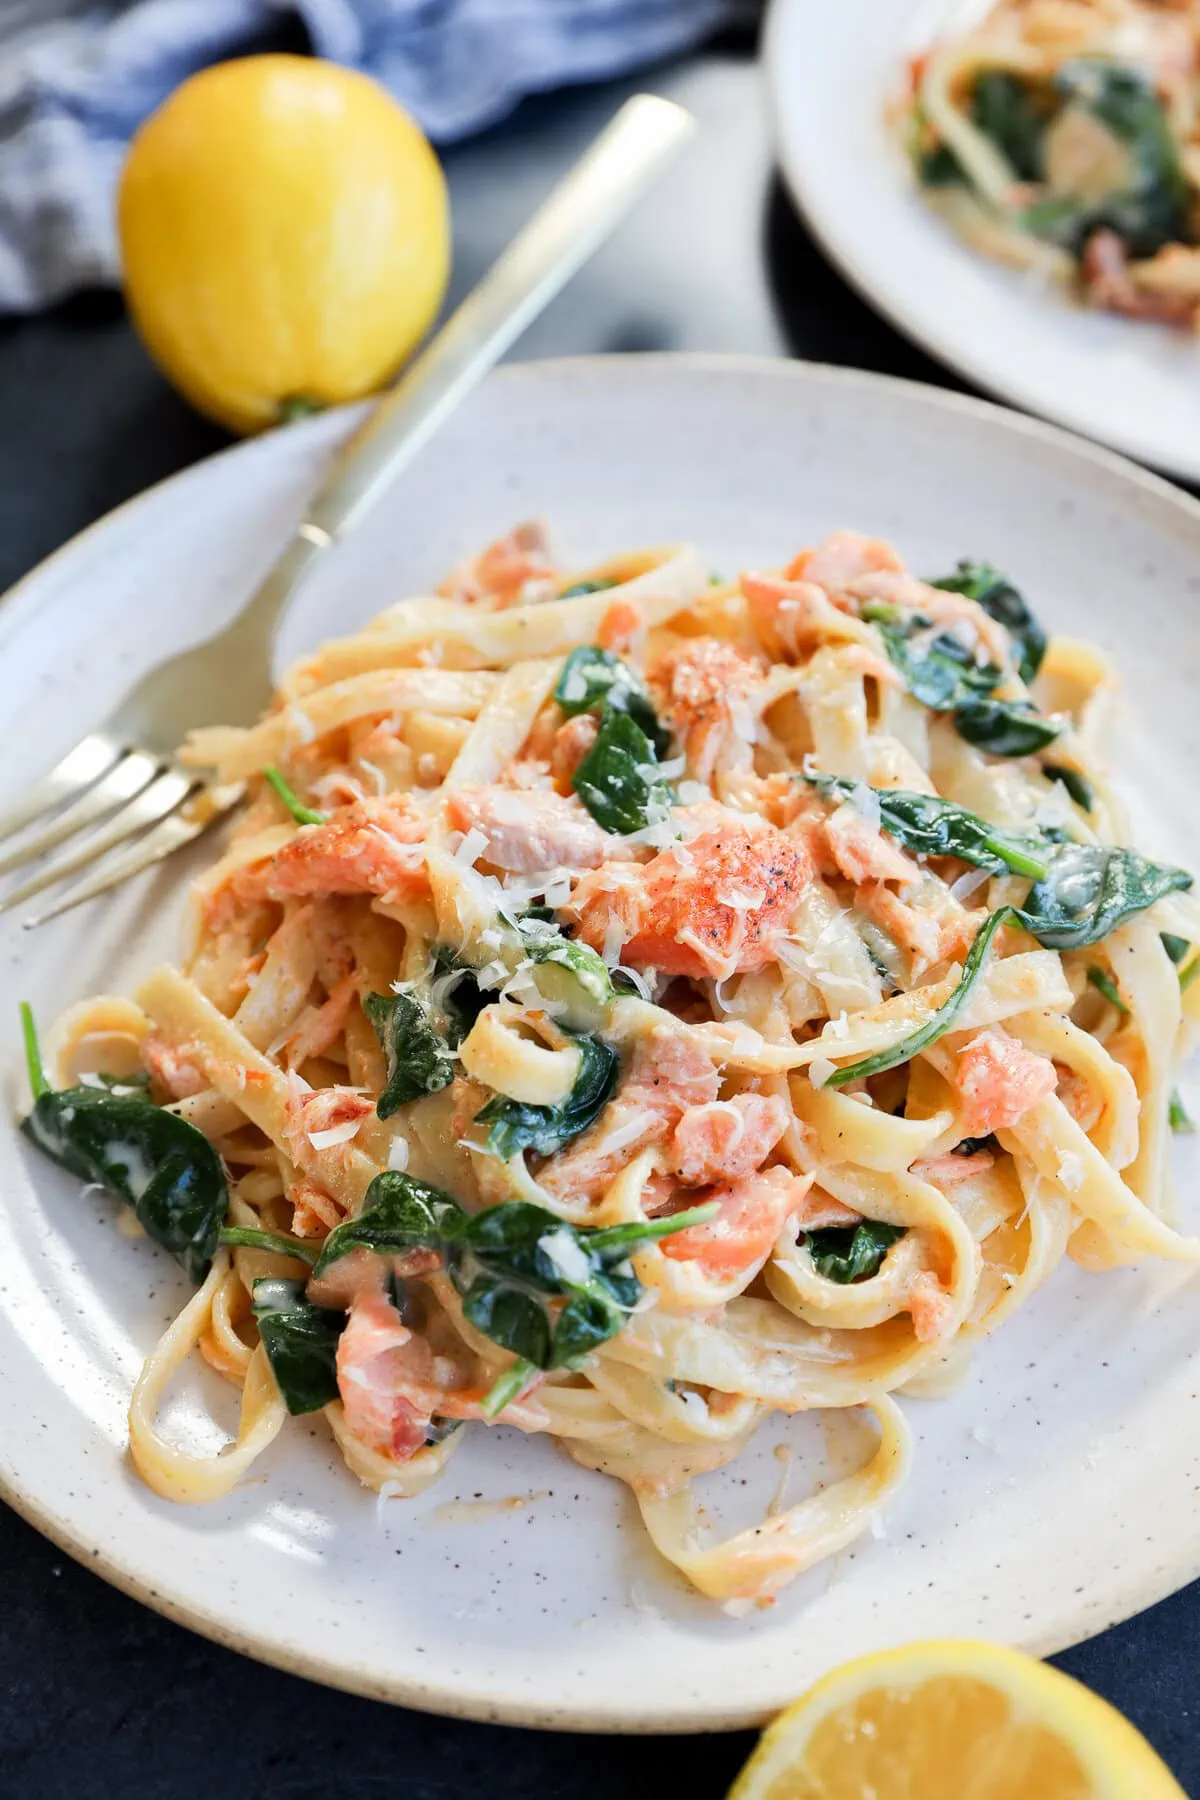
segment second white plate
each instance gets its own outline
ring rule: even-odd
[[[839,0],[836,5],[804,0],[773,0],[766,31],[764,57],[781,166],[792,194],[826,251],[867,298],[931,353],[997,395],[1188,480],[1200,480],[1200,345],[1187,334],[1077,308],[1058,291],[987,259],[959,241],[921,199],[885,117],[885,106],[899,86],[906,58],[929,43],[930,0]]]

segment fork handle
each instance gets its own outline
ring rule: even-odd
[[[681,148],[695,127],[688,111],[660,97],[642,93],[627,102],[500,257],[339,453],[292,540],[252,601],[256,628],[274,618],[315,556],[353,529],[444,421],[610,233]]]

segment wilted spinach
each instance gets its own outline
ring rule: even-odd
[[[250,1227],[227,1226],[220,1229],[219,1236],[220,1245],[232,1248],[251,1248],[291,1256],[310,1264],[314,1263],[318,1254],[318,1247],[310,1242],[295,1239],[283,1234]]]
[[[1055,764],[1043,762],[1042,771],[1048,778],[1061,784],[1066,790],[1071,799],[1084,811],[1089,813],[1093,810],[1095,795],[1092,785],[1081,772],[1067,765]]]
[[[854,1226],[820,1228],[806,1233],[806,1244],[814,1265],[823,1277],[840,1284],[848,1284],[871,1278],[878,1272],[891,1245],[905,1235],[905,1228],[877,1221],[865,1220]]]
[[[361,1213],[331,1232],[314,1272],[316,1278],[348,1251],[364,1247],[389,1257],[428,1250],[442,1258],[462,1299],[465,1316],[478,1330],[522,1360],[527,1369],[506,1373],[502,1398],[493,1393],[490,1411],[501,1410],[534,1368],[572,1367],[620,1330],[643,1291],[627,1260],[636,1249],[713,1218],[718,1208],[713,1202],[669,1217],[596,1229],[572,1226],[548,1210],[528,1202],[509,1202],[469,1215],[447,1194],[400,1173],[386,1172],[370,1183]],[[552,1314],[547,1303],[557,1299],[566,1303]]]
[[[1066,844],[1059,848],[1046,876],[1034,885],[1016,917],[1045,947],[1059,951],[1082,948],[1102,940],[1129,917],[1149,907],[1173,891],[1190,889],[1194,878],[1181,868],[1156,864],[1130,848],[1110,846]]]
[[[854,1080],[870,1077],[907,1062],[952,1029],[965,1009],[980,978],[989,949],[999,929],[1007,922],[1019,922],[1021,916],[1011,907],[1001,907],[991,914],[977,933],[963,965],[961,978],[948,997],[923,1025],[901,1039],[895,1045],[837,1069],[827,1078],[826,1086],[836,1088]]]
[[[1123,999],[1115,983],[1109,974],[1097,965],[1091,965],[1087,971],[1087,981],[1106,1001],[1123,1014],[1128,1014],[1129,1008]]]
[[[1041,181],[1043,166],[1043,143],[1048,113],[1039,103],[1030,86],[1017,75],[999,69],[984,69],[977,78],[971,94],[971,115],[977,127],[998,146],[1020,181]]]
[[[598,580],[587,579],[579,581],[561,590],[557,597],[563,599],[586,596],[598,592],[607,590],[618,584],[614,578],[603,578]]]
[[[572,1090],[561,1106],[530,1105],[498,1094],[476,1116],[476,1122],[489,1126],[486,1147],[489,1153],[506,1161],[525,1149],[547,1156],[583,1132],[594,1121],[612,1093],[617,1078],[618,1060],[615,1052],[599,1038],[586,1036],[575,1039],[580,1052],[580,1064]]]
[[[652,741],[627,711],[607,710],[594,743],[573,774],[571,787],[591,815],[604,830],[624,835],[644,829],[656,817],[667,818],[672,796],[670,788],[656,772],[656,752]]]
[[[311,808],[301,801],[277,767],[269,765],[261,771],[263,777],[274,790],[296,822],[302,825],[322,824],[327,822],[329,815],[322,811]]]
[[[289,1414],[300,1415],[316,1411],[337,1398],[336,1353],[338,1340],[346,1324],[346,1313],[317,1306],[305,1297],[303,1282],[279,1277],[259,1278],[253,1285],[252,1308],[266,1355]]]
[[[599,717],[598,737],[571,777],[573,789],[592,816],[605,829],[625,835],[644,828],[656,813],[665,817],[672,798],[668,785],[655,773],[655,765],[669,746],[669,735],[658,721],[648,690],[638,673],[610,651],[585,645],[570,653],[553,694],[557,704],[569,716],[591,711]]]
[[[612,652],[594,646],[580,646],[567,657],[554,692],[554,699],[566,716],[572,717],[584,712],[609,710],[628,713],[651,741],[659,757],[669,748],[669,735],[659,723],[649,692],[640,674]]]
[[[434,952],[434,964],[439,973],[437,988],[439,1009],[444,1016],[446,1035],[450,1048],[457,1048],[489,1001],[489,997],[480,986],[471,967],[461,959],[458,952],[449,946],[438,946]]]
[[[1197,1128],[1188,1114],[1178,1090],[1173,1090],[1169,1100],[1168,1121],[1171,1131],[1177,1134],[1191,1134]]]
[[[888,655],[914,697],[933,710],[951,713],[960,736],[997,756],[1024,756],[1044,747],[1062,733],[1062,724],[1037,714],[1028,701],[996,699],[991,692],[1003,678],[1003,671],[994,664],[976,662],[973,653],[946,631],[927,641],[917,642],[918,634],[927,633],[931,622],[921,614],[902,615],[893,607],[874,605],[863,608],[862,618],[878,627]]]
[[[444,1038],[435,1030],[418,998],[410,990],[385,995],[371,992],[362,999],[363,1009],[375,1031],[386,1056],[387,1081],[375,1108],[380,1120],[392,1116],[400,1107],[424,1094],[439,1092],[453,1080],[454,1066]]]
[[[1188,187],[1167,113],[1152,81],[1138,70],[1099,58],[1084,57],[1068,61],[1055,73],[1054,84],[1065,103],[1090,112],[1126,149],[1129,165],[1128,184],[1098,199],[1083,199],[1070,194],[1052,194],[1026,209],[1021,219],[1027,230],[1057,242],[1078,256],[1090,235],[1101,228],[1115,232],[1132,257],[1151,257],[1167,243],[1187,237]]]
[[[872,788],[868,790],[878,803],[881,828],[907,849],[923,856],[953,856],[995,874],[1016,873],[1035,879],[1045,875],[1053,846],[1039,834],[1021,834],[1000,829],[967,809],[933,795],[897,789]],[[854,801],[862,784],[844,777],[815,774],[804,777],[826,798]]]
[[[1047,636],[1019,589],[991,565],[960,560],[953,575],[932,580],[929,585],[945,591],[957,592],[975,601],[1008,632],[1018,653],[1018,672],[1026,683],[1031,682],[1040,668],[1047,646]]]
[[[52,1090],[46,1078],[31,1009],[22,1002],[21,1013],[29,1080],[35,1103],[20,1128],[39,1149],[86,1182],[96,1183],[131,1205],[146,1234],[173,1255],[193,1281],[200,1284],[208,1272],[228,1203],[225,1173],[219,1155],[205,1136],[183,1118],[154,1104],[143,1091],[123,1092],[124,1084],[107,1077],[107,1085]]]

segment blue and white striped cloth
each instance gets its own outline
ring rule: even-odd
[[[118,274],[112,198],[125,149],[135,127],[189,74],[209,63],[259,48],[290,18],[300,20],[317,55],[363,69],[383,82],[436,142],[452,141],[501,118],[523,95],[568,83],[607,78],[681,50],[745,10],[744,0],[132,0],[3,0],[0,4],[0,311],[33,311],[83,285],[112,283]]]

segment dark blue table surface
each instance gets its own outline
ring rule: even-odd
[[[15,1515],[0,1508],[0,1800],[299,1800],[402,1795],[404,1800],[510,1799],[535,1794],[573,1800],[661,1800],[664,1793],[719,1800],[751,1744],[749,1735],[676,1739],[589,1738],[532,1733],[431,1718],[319,1688],[219,1648],[150,1613],[65,1557]],[[531,330],[518,356],[646,350],[703,350],[795,355],[962,386],[875,315],[826,263],[792,212],[773,171],[753,45],[735,39],[643,77],[642,83],[685,101],[705,127],[695,150]],[[184,406],[147,362],[115,297],[89,295],[39,319],[0,327],[0,590],[108,508],[228,441]],[[456,263],[452,298],[467,288],[634,83],[622,82],[534,101],[504,126],[446,156],[454,202]],[[1189,1792],[1200,1795],[1195,1673],[1200,1655],[1200,1584],[1057,1659],[1124,1710],[1166,1757]]]

